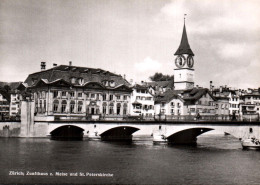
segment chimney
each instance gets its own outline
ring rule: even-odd
[[[223,87],[221,85],[220,88],[219,92],[222,93],[223,89]]]
[[[69,66],[72,66],[72,61],[69,61]]]
[[[53,63],[53,67],[57,67],[57,64],[55,63]]]
[[[41,71],[44,71],[46,68],[46,62],[41,62]]]
[[[212,83],[214,82],[210,81],[210,89],[211,93],[213,89]]]
[[[124,73],[123,78],[126,79],[126,75]]]

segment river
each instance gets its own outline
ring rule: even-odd
[[[58,141],[41,138],[30,139],[22,138],[0,138],[0,184],[9,184],[13,183],[24,184],[33,184],[37,183],[42,184],[100,184],[260,184],[260,152],[252,150],[243,150],[239,141],[231,136],[217,135],[206,135],[198,138],[197,146],[185,146],[153,145],[152,138],[134,137],[133,143],[123,143],[92,141]]]

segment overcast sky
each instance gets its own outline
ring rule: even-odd
[[[186,12],[186,27],[190,45],[195,55],[195,84],[205,87],[209,87],[209,81],[212,80],[215,86],[226,85],[238,88],[256,88],[260,86],[260,1],[255,0],[194,0],[190,1],[180,0],[135,0],[14,0],[0,0],[0,81],[24,81],[28,74],[40,71],[40,61],[47,61],[47,68],[51,68],[53,63],[62,64],[68,64],[72,60],[72,65],[105,69],[118,74],[125,74],[128,80],[133,79],[138,82],[142,80],[148,81],[150,76],[156,72],[172,75],[174,67],[175,53],[180,43],[183,26],[183,16]]]

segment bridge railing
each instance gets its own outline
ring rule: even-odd
[[[104,121],[108,120],[111,121],[115,120],[130,121],[259,121],[259,115],[257,116],[247,115],[249,116],[236,116],[236,117],[229,115],[202,115],[198,116],[192,115],[154,115],[153,117],[149,116],[140,116],[120,115],[104,115],[98,114],[100,115],[83,115],[79,116],[71,115],[65,115],[59,116],[61,115],[54,115],[55,121],[80,121],[97,120]]]

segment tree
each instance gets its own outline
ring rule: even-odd
[[[173,80],[174,78],[173,74],[172,76],[168,75],[165,75],[161,73],[156,72],[155,74],[149,77],[151,79],[149,80],[156,81],[164,81]]]

